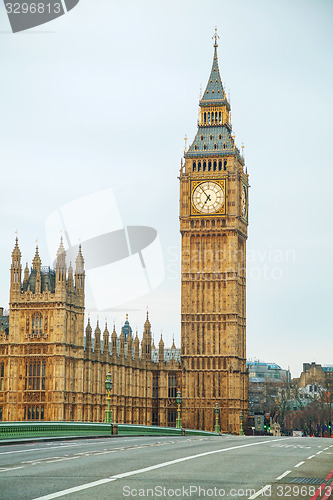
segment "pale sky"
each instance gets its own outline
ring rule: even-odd
[[[292,376],[299,376],[304,361],[333,365],[332,304],[332,267],[333,226],[332,193],[333,176],[332,153],[333,3],[329,0],[207,0],[147,1],[81,0],[73,10],[59,19],[29,31],[12,34],[2,2],[0,8],[1,93],[0,98],[1,176],[0,305],[8,307],[10,257],[17,229],[24,264],[32,261],[37,238],[43,265],[51,264],[46,238],[45,223],[49,215],[65,204],[108,188],[113,190],[124,225],[153,227],[157,230],[164,256],[165,280],[148,294],[100,315],[101,323],[106,316],[111,330],[114,319],[119,333],[127,311],[133,330],[137,327],[141,337],[147,304],[156,341],[162,329],[166,344],[170,346],[174,334],[176,344],[180,346],[179,206],[179,182],[177,178],[186,135],[192,141],[196,131],[200,86],[206,86],[212,63],[214,26],[219,30],[219,66],[225,89],[231,94],[232,122],[238,148],[243,144],[251,187],[250,196],[247,277],[247,356],[291,368]],[[99,206],[91,208],[98,215]]]

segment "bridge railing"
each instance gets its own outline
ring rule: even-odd
[[[42,437],[46,438],[61,437],[89,437],[118,435],[123,436],[174,435],[217,435],[216,433],[204,431],[187,429],[182,429],[171,427],[150,426],[126,424],[114,424],[83,422],[0,422],[0,441],[6,440],[35,438]]]

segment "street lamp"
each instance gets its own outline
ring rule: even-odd
[[[219,419],[219,407],[217,401],[215,404],[215,410],[214,408],[215,416],[215,432],[218,433],[220,432]]]
[[[176,402],[177,404],[177,413],[176,428],[182,428],[182,422],[180,414],[180,407],[182,402],[181,393],[179,389],[177,392]]]
[[[243,413],[241,410],[240,415],[240,430],[239,435],[242,436],[244,435],[243,426]]]
[[[107,404],[108,408],[106,412],[105,413],[105,423],[113,424],[112,415],[112,411],[110,408],[110,399],[111,399],[110,395],[112,388],[113,383],[112,382],[112,378],[111,373],[107,373],[106,376],[105,384],[105,388],[107,392]]]

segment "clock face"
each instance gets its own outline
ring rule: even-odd
[[[241,209],[242,217],[246,218],[247,210],[247,195],[245,186],[243,184],[241,194]]]
[[[207,181],[200,184],[194,189],[192,199],[194,207],[200,212],[206,214],[212,214],[220,210],[223,204],[224,200],[224,193],[222,187],[218,184],[212,181]]]

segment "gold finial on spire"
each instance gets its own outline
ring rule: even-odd
[[[245,147],[243,142],[241,147],[242,149],[242,155],[244,158],[244,149]]]
[[[184,142],[184,154],[186,153],[187,149],[187,139],[188,141],[187,135],[185,135]]]
[[[215,33],[212,38],[215,40],[214,47],[217,47],[218,45],[217,40],[220,38],[217,32],[217,26],[215,26]]]

